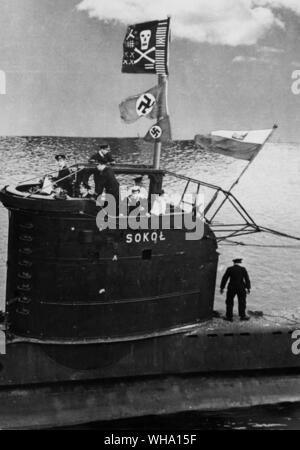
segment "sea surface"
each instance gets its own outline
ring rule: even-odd
[[[257,224],[300,237],[300,186],[299,182],[300,170],[300,144],[267,144],[233,191],[236,196],[250,214]],[[220,257],[218,273],[218,286],[223,273],[233,258],[242,257],[250,275],[253,287],[248,302],[249,309],[263,311],[271,314],[275,311],[295,310],[300,307],[300,242],[262,233],[234,239],[248,245],[228,245],[224,243],[219,247]],[[70,164],[86,161],[102,139],[96,138],[22,137],[0,137],[0,186],[18,183],[39,177],[56,169],[54,157],[56,153],[66,153]],[[193,142],[179,141],[165,147],[162,153],[161,166],[167,170],[192,177],[228,189],[245,166],[245,162],[219,155],[207,153],[194,147]],[[116,162],[145,163],[152,163],[153,157],[152,147],[138,139],[104,139],[110,143]],[[4,307],[8,215],[6,210],[0,205],[0,307]],[[283,427],[290,427],[289,415],[284,409],[275,410],[268,412],[270,420],[264,417],[263,423],[267,427],[275,421],[271,418],[275,415]],[[198,419],[200,428],[213,426],[218,427],[211,416],[206,418],[201,414],[194,414],[186,416],[186,423],[196,424]],[[233,209],[226,207],[217,220],[229,223],[242,223]],[[182,192],[184,184],[167,177],[164,188],[167,193]],[[251,427],[243,414],[237,413],[233,421],[238,427]],[[224,311],[224,299],[217,289],[215,308],[219,311]],[[218,422],[220,427],[233,427],[232,418],[225,414],[225,419]]]

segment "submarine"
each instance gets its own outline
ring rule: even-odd
[[[95,175],[96,165],[85,162],[71,166],[74,188],[73,194],[64,199],[43,193],[39,182],[5,186],[0,193],[0,200],[9,213],[6,307],[1,327],[5,340],[6,352],[0,356],[0,429],[52,428],[93,422],[196,410],[211,411],[258,405],[300,401],[300,357],[292,350],[300,325],[300,316],[286,314],[273,321],[265,317],[253,317],[249,323],[226,323],[213,312],[218,262],[218,245],[226,229],[229,237],[261,231],[234,195],[218,186],[164,170],[159,164],[164,130],[160,120],[165,99],[166,74],[162,74],[162,58],[168,59],[159,47],[168,44],[169,20],[130,26],[123,44],[128,54],[128,36],[139,36],[144,29],[155,30],[149,34],[157,48],[157,67],[150,67],[148,59],[139,62],[147,65],[147,71],[156,70],[159,76],[159,103],[157,113],[157,123],[152,131],[154,142],[154,165],[117,164],[112,167],[119,183],[132,184],[135,176],[147,177],[150,213],[140,210],[140,225],[133,230],[125,213],[113,217],[116,227],[100,226],[97,219],[101,207],[92,199],[79,198],[78,191],[80,180]],[[185,184],[178,205],[168,203],[152,227],[152,198],[158,198],[165,187],[166,176]],[[232,204],[245,223],[237,226],[215,223],[212,208],[217,197],[221,195]],[[197,195],[204,189],[212,191],[212,199],[200,213],[195,195],[193,202],[187,201],[187,193],[192,186]],[[200,239],[193,240],[186,237],[198,228],[202,230]],[[130,55],[125,57],[127,71],[139,70],[127,61]],[[143,41],[133,41],[141,54]],[[193,223],[194,230],[185,225]]]

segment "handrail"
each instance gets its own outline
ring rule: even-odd
[[[166,175],[174,176],[176,178],[182,179],[196,184],[200,184],[201,185],[212,189],[221,191],[225,193],[227,192],[224,190],[219,186],[208,183],[197,179],[191,178],[187,176],[181,174],[177,174],[173,172],[166,170],[164,171]]]
[[[196,184],[198,195],[202,186],[211,189],[215,192],[206,208],[205,207],[203,218],[210,226],[214,228],[215,224],[214,220],[220,209],[212,213],[211,217],[207,217],[208,213],[216,202],[220,193],[224,195],[223,205],[227,200],[244,221],[244,223],[240,230],[226,230],[230,233],[230,237],[237,235],[244,231],[243,226],[250,227],[255,232],[261,231],[260,227],[255,222],[251,216],[233,194],[229,191],[224,190],[222,187],[206,182],[167,170],[156,170],[146,165],[123,164],[125,165],[114,165],[113,168],[116,173],[133,174],[142,171],[149,175],[156,173],[169,176],[186,181],[186,185],[183,194],[181,198],[180,205],[186,205],[196,207],[196,199],[194,203],[188,202],[184,198],[190,184]],[[77,168],[76,172],[72,172],[61,180],[75,176],[84,169],[92,169],[96,166],[88,163],[77,163],[69,167],[71,169]],[[36,190],[36,192],[23,194],[25,193],[18,192],[18,194],[28,198],[38,198],[40,188]],[[80,199],[70,197],[67,201]],[[177,212],[178,215],[186,212],[182,211],[182,213]],[[223,232],[223,230],[219,230],[219,234]],[[226,228],[226,224],[222,225]],[[174,213],[169,215],[171,216],[175,214]]]

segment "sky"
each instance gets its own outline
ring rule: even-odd
[[[276,123],[280,126],[276,140],[300,142],[300,90],[292,89],[294,72],[300,69],[300,0],[91,0],[0,0],[0,135],[46,135],[96,137],[119,137],[144,135],[152,123],[143,117],[136,124],[126,125],[120,120],[118,104],[127,97],[140,93],[154,86],[157,80],[155,75],[130,75],[121,73],[122,45],[128,24],[171,17],[172,40],[170,53],[169,106],[174,139],[193,139],[194,135],[220,129],[242,130],[268,128]],[[5,96],[3,90],[3,73],[6,80]]]

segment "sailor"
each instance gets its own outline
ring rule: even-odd
[[[152,206],[151,211],[150,213],[157,216],[164,215],[166,214],[169,198],[167,194],[166,194],[164,190],[160,190],[156,196]]]
[[[70,195],[72,194],[72,187],[71,172],[69,168],[67,167],[66,156],[62,154],[60,154],[55,156],[58,166],[58,175],[55,181],[56,186],[57,186],[64,190]]]
[[[222,295],[229,279],[226,301],[226,316],[225,320],[232,322],[233,320],[233,313],[234,299],[237,294],[238,300],[238,305],[240,320],[245,321],[249,320],[249,317],[246,316],[246,299],[247,293],[250,294],[251,284],[248,273],[245,267],[241,267],[242,259],[234,259],[233,261],[234,265],[228,268],[225,273],[222,279],[220,289]]]
[[[144,177],[142,176],[140,176],[133,179],[135,184],[133,188],[131,188],[131,193],[133,193],[134,189],[139,188],[139,197],[142,199],[148,199],[148,193],[146,188],[144,187],[143,183]]]
[[[99,147],[99,151],[90,157],[89,162],[95,163],[112,164],[114,161],[110,151],[110,147],[109,144],[105,143],[102,143]]]
[[[129,195],[127,200],[128,202],[128,213],[132,213],[130,212],[135,211],[141,213],[147,209],[147,198],[143,197],[141,194],[141,190],[138,186],[134,186],[131,190],[131,194]]]
[[[92,199],[94,198],[92,194],[90,192],[90,188],[89,184],[85,183],[81,183],[79,188],[80,192],[80,198],[87,199]]]
[[[95,190],[96,196],[102,196],[104,189],[107,194],[113,195],[116,201],[117,206],[119,202],[119,193],[120,187],[113,170],[109,167],[102,163],[97,163],[97,170],[94,176],[95,182]]]

